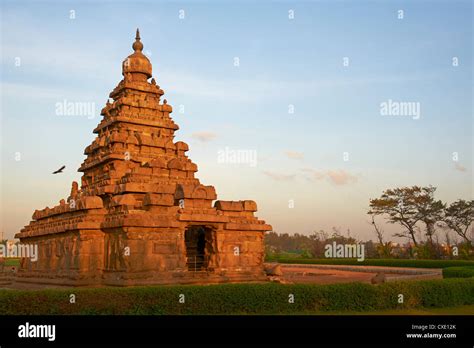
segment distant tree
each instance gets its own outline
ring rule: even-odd
[[[444,217],[443,222],[466,242],[467,242],[470,246],[472,242],[468,235],[469,226],[470,227],[474,220],[474,200],[467,201],[460,199],[451,204],[451,205],[444,210]]]
[[[378,240],[380,244],[384,244],[383,230],[378,227],[375,221],[375,216],[373,215],[371,216],[372,220],[371,223],[375,230],[377,237]]]
[[[436,235],[436,224],[443,220],[443,216],[445,205],[441,200],[435,200],[434,195],[436,188],[432,186],[422,187],[421,192],[415,199],[415,203],[419,216],[420,220],[425,226],[425,234],[427,238],[427,243],[420,247],[424,250],[418,250],[418,252],[426,258],[439,258],[441,255],[441,251],[439,247],[438,238]]]
[[[451,258],[452,258],[451,249],[452,251],[452,244],[450,235],[450,231],[448,230],[447,229],[444,233],[446,245],[446,252],[448,257]]]
[[[374,228],[379,244],[377,248],[379,256],[383,258],[387,258],[391,257],[392,245],[391,241],[386,242],[384,241],[383,230],[378,226],[377,225],[375,221],[375,215],[371,215],[372,220],[371,223]]]
[[[369,240],[365,242],[365,256],[367,259],[371,258],[375,258],[380,257],[379,251],[377,247],[379,247],[371,240]]]
[[[384,191],[380,198],[371,199],[369,204],[370,208],[368,214],[373,215],[388,215],[388,222],[394,224],[400,224],[407,229],[399,233],[393,234],[398,237],[403,237],[411,239],[414,245],[418,247],[418,242],[416,238],[416,233],[415,226],[420,220],[420,214],[418,213],[416,201],[417,196],[421,193],[421,188],[416,186],[412,187],[408,187],[391,189]]]
[[[435,187],[431,186],[425,187],[413,186],[407,187],[391,189],[384,191],[380,198],[371,199],[369,204],[370,206],[368,214],[375,216],[378,215],[387,215],[389,223],[401,225],[406,229],[395,234],[393,236],[409,238],[417,248],[419,245],[416,235],[418,222],[424,223],[426,227],[426,234],[431,245],[433,245],[433,238],[436,223],[443,219],[444,204],[440,201],[434,199]]]
[[[324,254],[325,247],[326,243],[326,241],[329,237],[328,233],[323,230],[318,230],[320,231],[314,231],[309,237],[311,241],[312,248],[311,250],[311,254],[315,257],[322,257]]]
[[[433,237],[436,231],[435,227],[437,222],[443,221],[443,216],[445,205],[442,201],[434,199],[434,193],[436,190],[436,188],[431,186],[421,188],[421,194],[419,194],[415,197],[414,202],[419,215],[419,219],[425,224],[426,230],[426,234],[431,248],[435,248],[434,247]]]
[[[350,235],[350,231],[349,229],[346,231],[347,237],[343,235],[338,227],[332,227],[333,233],[330,238],[327,238],[325,242],[330,243],[336,242],[338,244],[353,244],[358,243],[356,239]]]
[[[296,233],[292,235],[287,233],[279,234],[273,231],[266,233],[265,238],[265,242],[267,253],[268,255],[275,254],[279,254],[285,252],[295,253],[305,257],[310,257],[313,246],[313,240],[308,236]]]

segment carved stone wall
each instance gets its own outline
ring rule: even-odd
[[[142,52],[143,46],[137,33],[133,54],[126,58],[123,64],[123,78],[112,92],[101,112],[103,118],[94,130],[96,137],[84,151],[86,158],[78,170],[83,173],[80,186],[74,182],[67,200],[62,199],[57,206],[35,211],[32,222],[16,235],[23,243],[38,243],[39,261],[23,260],[17,281],[61,285],[112,285],[121,286],[147,284],[253,281],[263,280],[264,232],[271,230],[271,226],[254,216],[258,205],[253,201],[218,201],[215,187],[201,184],[195,176],[198,168],[187,156],[188,145],[182,141],[174,142],[174,132],[179,129],[170,116],[172,108],[163,97],[164,92],[152,77],[152,65]],[[206,259],[205,266],[193,272],[188,266],[185,232],[191,226],[202,226],[210,231],[206,236],[204,252]]]

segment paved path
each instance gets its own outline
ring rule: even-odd
[[[283,274],[283,278],[287,281],[294,283],[308,283],[327,284],[336,283],[359,282],[370,283],[372,278],[379,272],[384,272],[386,276],[387,281],[404,280],[435,279],[442,279],[442,269],[428,269],[400,267],[366,266],[340,265],[293,264],[280,264]]]

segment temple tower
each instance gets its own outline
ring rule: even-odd
[[[40,250],[40,259],[35,263],[24,259],[18,278],[19,282],[71,285],[115,285],[120,286],[149,284],[254,281],[263,280],[264,232],[272,228],[253,215],[257,208],[255,201],[215,201],[217,197],[214,186],[203,186],[195,176],[198,167],[186,156],[188,145],[183,142],[174,142],[174,132],[179,129],[170,116],[172,108],[163,97],[164,92],[152,77],[152,65],[144,53],[138,28],[132,52],[122,63],[122,79],[111,93],[101,113],[103,118],[93,132],[98,135],[85,150],[86,158],[78,170],[83,173],[80,188],[74,182],[67,201],[62,200],[58,206],[35,211],[32,222],[16,235],[24,243],[38,243]]]

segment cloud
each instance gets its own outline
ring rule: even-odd
[[[455,163],[455,169],[462,172],[466,172],[467,171],[466,167],[463,166],[458,163]]]
[[[277,181],[290,181],[294,179],[296,175],[294,174],[285,174],[277,173],[269,171],[263,171],[264,174],[273,179]]]
[[[290,151],[286,151],[285,154],[289,159],[292,159],[299,160],[304,158],[304,154],[300,152]]]
[[[310,181],[317,181],[325,179],[335,185],[340,186],[351,184],[357,182],[358,178],[357,176],[350,173],[346,171],[341,169],[337,170],[325,170],[327,171],[316,170],[309,168],[305,168],[301,171],[308,173],[307,179]]]
[[[310,168],[303,168],[302,171],[308,173],[309,176],[306,178],[311,181],[320,180],[324,179],[325,175],[326,176],[324,172],[322,171],[315,170]]]
[[[203,142],[207,142],[212,140],[218,136],[214,133],[212,132],[203,131],[199,132],[196,132],[191,134],[191,137],[198,140],[199,141]]]
[[[336,171],[330,170],[326,172],[329,179],[333,184],[338,185],[344,185],[353,183],[357,182],[357,177],[343,170],[338,170]]]

